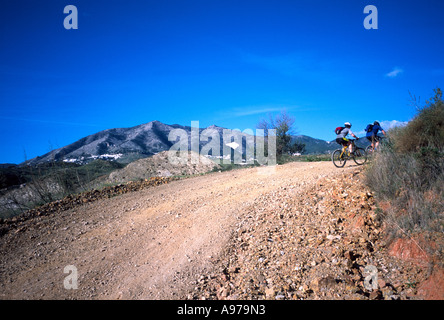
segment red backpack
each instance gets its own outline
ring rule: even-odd
[[[343,129],[345,129],[345,127],[337,127],[335,130],[335,132],[338,136],[340,134]]]

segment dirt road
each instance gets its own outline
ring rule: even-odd
[[[15,230],[11,230],[0,238],[0,299],[179,299],[190,298],[189,294],[202,276],[214,273],[214,269],[227,259],[227,249],[240,221],[244,220],[254,206],[258,211],[257,200],[278,190],[293,199],[303,198],[305,191],[320,179],[355,170],[356,166],[349,166],[339,171],[330,162],[302,163],[295,162],[273,168],[263,167],[215,173],[172,182],[164,185],[86,204],[75,209],[30,219],[19,224]],[[65,289],[66,281],[76,274],[63,269],[68,266],[74,266],[77,276],[77,289]],[[261,206],[266,209],[268,203],[261,202]],[[70,281],[69,286],[76,282]]]
[[[243,208],[248,206],[260,195],[281,187],[290,186],[303,187],[319,178],[337,172],[330,163],[293,163],[284,166],[257,168],[210,174],[174,182],[161,186],[100,201],[54,215],[36,218],[26,222],[16,230],[10,232],[1,238],[1,297],[11,299],[90,299],[166,299],[176,297],[190,285],[188,279],[213,267],[212,263],[226,246],[237,220],[243,216]],[[76,266],[78,277],[78,290],[68,290],[64,288],[64,280],[70,273],[64,273],[64,268],[69,265]]]

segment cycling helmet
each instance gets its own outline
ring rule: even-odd
[[[380,126],[380,125],[378,121],[374,121],[374,123],[372,124],[376,125]]]
[[[347,122],[345,122],[344,125],[346,127],[351,127],[352,126],[351,123]]]

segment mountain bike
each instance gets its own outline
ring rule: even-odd
[[[367,156],[366,151],[362,148],[355,146],[355,139],[350,139],[351,143],[350,146],[343,146],[343,148],[335,150],[332,154],[332,161],[335,166],[339,168],[344,167],[345,164],[351,157],[357,165],[363,165],[367,160]],[[351,145],[353,148],[353,153],[350,152]]]
[[[376,139],[373,138],[372,141],[375,146],[376,141],[379,141],[379,145],[378,148],[373,148],[372,145],[367,146],[365,150],[366,154],[369,156],[373,154],[373,152],[377,151],[380,147],[383,138],[384,139],[386,138],[378,135]]]

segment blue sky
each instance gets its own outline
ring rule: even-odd
[[[0,163],[18,163],[42,154],[107,128],[130,127],[155,120],[170,124],[191,125],[191,121],[198,121],[203,128],[213,124],[233,129],[254,129],[261,118],[284,109],[295,118],[296,133],[327,140],[335,139],[333,129],[346,121],[352,122],[354,131],[362,131],[368,122],[375,120],[397,123],[411,120],[416,110],[410,103],[409,91],[422,101],[433,95],[433,88],[443,87],[444,71],[444,27],[442,23],[443,1],[420,0],[408,1],[332,1],[310,0],[275,1],[211,0],[202,1],[70,0],[2,0],[0,6]],[[378,30],[368,30],[363,27],[365,5],[376,5],[378,12]],[[65,5],[75,5],[78,10],[78,30],[65,30],[63,23],[66,16],[63,12]]]

